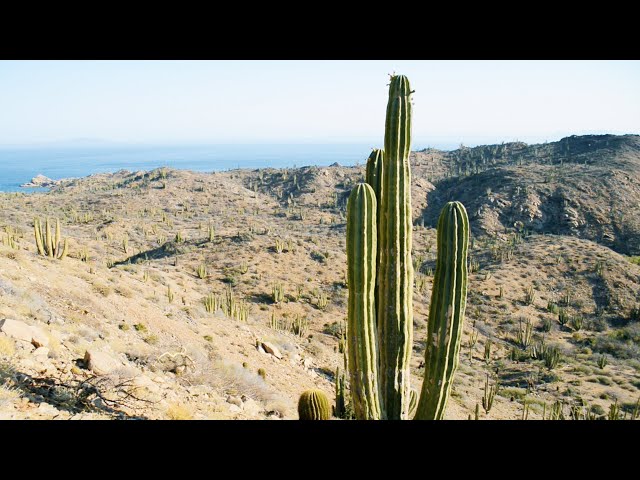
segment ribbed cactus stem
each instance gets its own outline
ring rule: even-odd
[[[367,160],[365,180],[374,190],[377,202],[378,209],[376,218],[376,222],[379,227],[380,224],[380,212],[381,200],[383,196],[383,181],[382,183],[384,172],[384,150],[380,149],[373,149]],[[375,295],[376,299],[375,304],[377,313],[378,307],[378,285],[376,282],[376,290]],[[377,232],[378,246],[380,245],[379,232]],[[376,250],[376,263],[378,260],[378,255]]]
[[[66,238],[65,237],[63,249],[59,257],[60,259],[64,259],[67,256],[68,252],[68,239]]]
[[[308,390],[301,394],[298,404],[299,420],[330,420],[331,412],[330,404],[327,396],[321,390]]]
[[[411,177],[409,159],[411,136],[411,121],[412,111],[410,86],[407,77],[399,75],[391,77],[385,127],[384,164],[382,183],[383,197],[380,205],[378,279],[378,316],[377,323],[379,336],[381,399],[388,419],[407,419],[410,398],[409,369],[413,332],[413,317],[412,298],[413,292],[412,239]]]
[[[379,205],[381,202],[382,182],[384,171],[383,167],[384,163],[384,150],[380,149],[373,149],[367,160],[366,169],[365,180],[373,189],[376,195],[376,199]]]
[[[348,367],[351,384],[351,392],[356,418],[361,419],[374,420],[382,418],[382,412],[379,395],[378,374],[378,354],[375,297],[377,237],[376,220],[377,211],[375,191],[368,183],[360,183],[352,191],[349,198],[347,212],[347,250],[349,299],[348,300]]]
[[[34,221],[34,231],[36,242],[38,253],[43,256],[46,255],[44,247],[43,236],[40,219],[36,218]]]
[[[46,235],[46,248],[47,254],[50,258],[54,256],[52,231],[51,233],[51,231],[49,218],[47,216],[46,221],[46,225],[45,229]]]
[[[445,205],[440,215],[437,228],[437,261],[429,314],[425,358],[425,371],[423,385],[415,419],[428,420],[443,419],[454,375],[458,365],[460,344],[466,303],[468,279],[467,274],[467,254],[469,238],[469,223],[466,210],[460,202],[450,202]]]
[[[54,257],[58,258],[61,256],[60,245],[61,232],[60,229],[60,222],[58,218],[56,220],[56,225],[54,242],[53,243],[54,248],[54,252],[53,250]]]

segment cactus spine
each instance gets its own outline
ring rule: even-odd
[[[44,232],[43,232],[40,219],[36,218],[34,221],[34,231],[37,249],[39,254],[43,256],[47,256],[51,258],[60,259],[65,258],[68,252],[68,240],[65,238],[62,248],[60,244],[61,240],[61,232],[59,219],[56,219],[55,236],[52,235],[51,227],[49,218],[46,219]]]
[[[328,420],[330,417],[330,412],[331,410],[329,401],[326,395],[321,390],[308,390],[301,394],[298,404],[298,411],[300,420]]]
[[[348,336],[349,369],[354,410],[358,419],[405,419],[415,411],[415,419],[443,419],[453,376],[457,367],[467,292],[467,256],[469,236],[468,216],[464,207],[460,202],[449,202],[441,212],[438,228],[438,256],[430,309],[425,378],[419,400],[409,384],[409,364],[412,346],[413,322],[412,295],[413,291],[411,181],[409,158],[411,134],[411,110],[409,81],[403,76],[394,76],[391,80],[387,110],[384,152],[374,150],[367,163],[367,184],[358,184],[349,197],[347,221],[347,244],[349,297]]]
[[[348,303],[348,341],[349,369],[354,409],[357,418],[373,420],[383,418],[379,395],[378,374],[378,352],[375,301],[377,236],[376,223],[376,200],[375,193],[371,186],[365,183],[360,183],[351,192],[348,203],[347,220],[347,247],[349,298]]]
[[[407,419],[409,408],[409,362],[412,348],[413,326],[412,296],[413,292],[412,235],[411,180],[409,159],[411,136],[411,121],[412,115],[411,92],[408,79],[403,75],[391,77],[385,125],[384,156],[382,182],[382,194],[379,217],[378,301],[377,323],[379,335],[380,369],[380,385],[383,405],[388,419]]]
[[[427,342],[425,354],[425,373],[421,396],[416,415],[416,419],[443,419],[454,373],[457,368],[467,293],[468,274],[467,269],[467,255],[469,235],[469,226],[467,213],[461,202],[448,202],[440,214],[437,231],[437,261],[430,307],[427,338],[431,340]]]

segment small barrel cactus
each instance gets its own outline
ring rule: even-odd
[[[321,390],[308,390],[301,394],[298,404],[299,420],[326,420],[330,419],[331,413],[331,407],[327,396]]]

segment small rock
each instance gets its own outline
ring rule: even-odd
[[[229,411],[234,413],[238,413],[242,412],[242,408],[235,405],[229,405]]]
[[[264,349],[263,349],[261,345],[257,347],[257,349],[259,353],[263,354],[267,354]]]
[[[226,401],[229,403],[238,407],[239,407],[241,411],[243,407],[243,402],[241,398],[242,397],[233,396],[229,396]]]
[[[282,354],[280,353],[279,349],[272,344],[268,342],[262,342],[262,346],[265,351],[270,354],[279,359],[279,360],[283,358]]]
[[[90,349],[85,352],[84,360],[87,368],[97,374],[101,375],[108,374],[122,367],[122,363],[112,357],[108,354],[94,349]]]

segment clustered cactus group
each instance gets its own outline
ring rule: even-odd
[[[59,219],[56,219],[55,233],[52,234],[50,222],[49,218],[46,218],[44,231],[42,227],[40,219],[36,218],[34,221],[34,232],[38,254],[44,256],[57,259],[63,259],[67,256],[68,250],[68,239],[65,239],[61,247],[61,232]]]
[[[353,189],[349,198],[347,218],[347,251],[349,292],[347,338],[348,361],[353,407],[357,419],[408,419],[415,409],[414,419],[442,419],[458,362],[467,291],[467,255],[469,236],[468,215],[460,202],[450,202],[442,209],[437,228],[437,261],[429,315],[423,387],[419,399],[410,387],[409,363],[413,344],[413,304],[412,226],[410,152],[412,108],[409,80],[404,76],[398,75],[391,78],[385,130],[384,150],[374,150],[367,161],[366,181]]]

